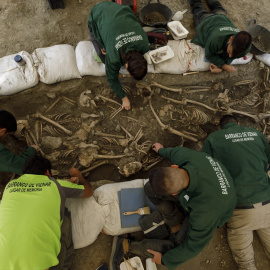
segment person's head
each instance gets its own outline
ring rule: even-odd
[[[238,119],[233,115],[225,115],[220,119],[219,123],[221,128],[226,124],[232,122],[239,124],[238,123]]]
[[[159,167],[151,170],[149,174],[149,181],[151,186],[156,193],[160,195],[166,195],[175,194],[177,193],[184,188],[186,183],[185,179],[185,175],[183,174],[183,170],[178,169],[170,167]]]
[[[227,49],[227,52],[230,58],[233,57],[237,57],[243,53],[249,49],[247,48],[251,48],[252,37],[251,36],[248,32],[244,31],[241,31],[235,35],[230,37],[229,42]]]
[[[42,175],[46,175],[50,176],[51,174],[51,162],[47,159],[43,157],[40,153],[36,152],[34,156],[30,157],[26,162],[23,169],[23,174],[29,174]]]
[[[10,132],[15,132],[17,129],[17,123],[15,117],[9,112],[5,110],[0,110],[0,138],[3,137],[4,137],[4,135]]]
[[[142,80],[145,76],[147,73],[147,62],[142,54],[134,50],[125,53],[125,48],[122,53],[122,57],[125,62],[126,67],[129,73],[137,80]]]

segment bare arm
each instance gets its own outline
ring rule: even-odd
[[[79,170],[75,168],[71,168],[70,171],[71,178],[72,177],[78,177],[79,181],[79,184],[83,185],[85,189],[84,192],[84,196],[82,197],[86,198],[89,197],[93,195],[93,189],[90,183],[84,178]]]

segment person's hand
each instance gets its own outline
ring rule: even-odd
[[[79,178],[77,177],[72,177],[68,179],[69,182],[79,184]]]
[[[106,55],[106,52],[104,48],[102,48],[101,51],[103,55]]]
[[[163,255],[159,252],[154,251],[150,249],[146,250],[153,255],[152,262],[159,264],[162,264],[161,260],[162,256]]]
[[[30,145],[30,147],[32,147],[36,149],[36,151],[39,151],[39,147],[36,145]]]
[[[131,106],[130,108],[130,102],[128,98],[126,97],[125,96],[122,100],[122,108],[124,108],[126,110],[130,110]]]
[[[227,73],[231,73],[237,71],[237,69],[232,65],[230,65],[224,64],[221,68],[227,72]]]
[[[152,149],[158,153],[158,151],[160,148],[164,148],[162,144],[158,143],[154,143],[152,146]]]
[[[74,168],[71,168],[69,171],[71,177],[75,177],[79,179],[84,177],[82,175],[81,173],[78,169]]]
[[[213,73],[217,74],[223,71],[223,69],[219,68],[215,65],[211,63],[210,66],[210,71]]]

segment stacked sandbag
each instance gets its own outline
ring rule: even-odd
[[[40,81],[46,84],[52,84],[58,82],[77,78],[81,78],[77,65],[76,61],[75,52],[73,46],[65,44],[57,45],[45,48],[41,48],[35,49],[32,55],[33,60],[34,64],[37,68],[38,73],[40,78]]]
[[[28,89],[37,85],[39,81],[38,75],[33,63],[31,56],[28,52],[22,51],[16,54],[6,56],[0,59],[0,95],[9,95],[17,93],[23,90]],[[15,55],[20,55],[26,63],[21,66],[16,63],[14,59]]]
[[[266,54],[259,55],[255,55],[255,58],[260,61],[269,66],[270,66],[270,54],[268,53],[264,53]]]
[[[81,76],[91,75],[96,76],[105,76],[105,65],[102,63],[98,63],[95,59],[95,50],[92,42],[90,41],[82,41],[77,44],[75,51],[77,64],[77,66]]]
[[[96,189],[92,197],[85,199],[66,199],[66,207],[71,211],[72,227],[72,235],[75,249],[81,248],[91,244],[96,240],[100,232],[102,231],[107,234],[112,236],[119,235],[126,233],[136,232],[142,230],[140,226],[125,228],[121,228],[120,208],[119,204],[118,193],[121,189],[132,188],[143,188],[148,179],[139,179],[131,181],[104,185]]]

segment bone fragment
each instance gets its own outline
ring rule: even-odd
[[[110,119],[113,119],[117,114],[121,112],[124,108],[121,106],[120,108],[116,110],[110,115]]]
[[[106,161],[101,161],[97,163],[89,168],[82,171],[80,172],[83,174],[85,174],[89,172],[102,165],[106,164],[110,163],[109,162],[105,160]]]
[[[97,98],[101,98],[103,100],[111,102],[120,106],[122,106],[120,103],[113,100],[109,98],[99,95],[98,94]]]
[[[34,115],[36,118],[40,118],[48,122],[62,130],[68,135],[72,135],[72,131],[69,130],[63,127],[63,126],[48,118],[39,113],[37,113]]]
[[[155,112],[152,106],[151,100],[149,100],[149,104],[152,111],[158,122],[163,129],[167,129],[170,133],[186,138],[195,142],[199,141],[195,138],[191,136],[185,134],[179,131],[174,129],[167,125],[164,125],[161,121],[158,116]],[[195,137],[195,134],[194,135]]]
[[[135,122],[137,122],[139,121],[131,117],[127,116],[123,116],[121,117],[126,118]]]
[[[125,136],[119,135],[109,134],[103,133],[99,131],[95,131],[94,135],[98,136],[113,137],[114,138],[125,139]]]
[[[163,98],[172,102],[182,105],[187,105],[185,104],[190,103],[198,105],[203,107],[209,110],[216,112],[218,110],[216,109],[212,108],[209,106],[199,102],[192,100],[188,99],[184,99],[181,101],[180,101],[173,99],[163,96],[160,96]]]
[[[193,72],[189,72],[183,73],[183,76],[195,74],[199,73],[199,71],[195,71]]]
[[[164,86],[155,82],[151,82],[151,85],[149,86],[154,86],[159,87],[165,90],[171,91],[173,92],[182,93],[183,89],[182,91],[182,88],[179,89],[171,88]]]
[[[61,97],[60,97],[54,102],[53,103],[48,109],[47,109],[45,113],[46,113],[50,110],[60,101]]]

